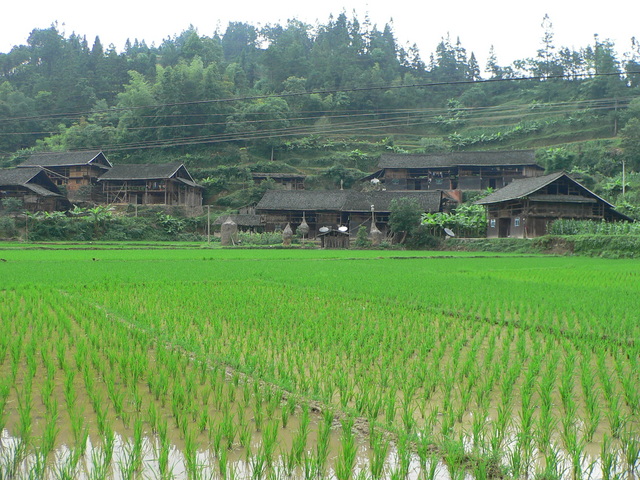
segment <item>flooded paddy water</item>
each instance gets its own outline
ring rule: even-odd
[[[605,315],[626,313],[595,292],[588,311],[578,311],[578,304],[552,307],[535,301],[516,302],[504,292],[519,274],[502,269],[487,273],[486,263],[471,276],[469,259],[448,277],[454,259],[440,266],[415,260],[359,260],[351,266],[359,275],[336,274],[335,264],[295,259],[290,263],[229,259],[219,262],[186,262],[195,278],[173,279],[174,266],[153,282],[141,274],[158,268],[153,261],[138,261],[133,268],[114,261],[98,279],[83,270],[88,262],[68,265],[81,280],[70,286],[54,282],[22,283],[0,291],[0,478],[78,478],[353,479],[615,478],[634,478],[638,471],[640,388],[638,346],[627,340],[636,336],[637,327],[625,320],[607,321]],[[467,291],[443,290],[444,299],[423,301],[437,272],[441,283],[464,285]],[[629,299],[631,286],[611,280],[607,296]],[[386,285],[368,279],[382,267],[393,281]],[[560,282],[551,289],[572,301]],[[541,282],[538,297],[548,295],[550,287]],[[565,284],[577,284],[569,270]],[[495,281],[500,288],[486,288]]]

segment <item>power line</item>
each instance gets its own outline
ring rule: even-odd
[[[416,117],[409,119],[402,117],[383,120],[375,119],[341,123],[320,127],[314,125],[289,127],[277,129],[224,133],[213,135],[204,135],[187,137],[183,136],[170,138],[149,140],[144,142],[136,142],[111,145],[104,150],[113,151],[135,149],[141,149],[169,147],[200,144],[208,144],[235,141],[249,141],[270,138],[279,138],[306,135],[352,134],[358,132],[362,133],[367,131],[384,129],[388,130],[399,127],[414,127],[437,123],[433,118]],[[494,117],[500,120],[507,119],[521,118],[522,117]],[[492,125],[494,129],[506,124]]]
[[[525,114],[531,118],[537,115],[562,114],[573,113],[581,109],[598,110],[624,106],[632,99],[628,98],[587,100],[538,104],[524,104],[471,107],[460,107],[455,110],[464,114],[464,120],[486,119],[489,114],[491,119],[501,118],[503,119],[520,118]],[[427,108],[425,109],[405,109],[379,110],[375,112],[347,113],[328,115],[324,112],[312,112],[308,116],[284,117],[280,119],[266,118],[253,120],[239,119],[233,121],[241,125],[259,125],[276,121],[299,122],[307,122],[321,118],[330,120],[349,119],[368,117],[387,119],[394,116],[406,118],[412,115],[419,115],[423,117],[436,119],[448,113],[447,108]],[[228,121],[220,122],[183,123],[176,124],[164,123],[155,125],[135,126],[125,126],[126,131],[132,131],[221,126],[227,125]],[[55,131],[42,131],[38,132],[2,132],[0,135],[39,135],[60,133]],[[167,116],[171,118],[196,117],[200,118],[211,116],[216,117],[220,114],[195,114],[193,115],[177,115]],[[250,117],[271,116],[271,112],[250,113]],[[159,118],[159,116],[141,116],[137,118]]]
[[[447,108],[399,109],[378,109],[374,112],[358,110],[326,115],[327,111],[297,112],[309,114],[296,117],[287,117],[285,111],[282,119],[265,118],[273,112],[246,112],[251,119],[237,118],[237,124],[243,130],[234,132],[205,133],[201,135],[180,135],[172,137],[103,145],[101,149],[108,151],[159,148],[238,141],[251,141],[269,138],[282,138],[316,134],[330,136],[380,131],[403,127],[412,128],[447,121],[447,115],[457,111],[462,113],[464,122],[472,123],[476,120],[508,122],[516,120],[520,123],[523,119],[534,121],[537,116],[565,115],[588,110],[592,111],[623,106],[629,102],[630,98],[608,98],[603,99],[562,102],[471,107],[462,107],[451,110]],[[450,85],[516,81],[539,81],[551,78],[568,78],[565,76],[551,77],[522,77],[515,79],[494,79],[479,81],[435,82],[424,84],[381,86],[330,90],[324,92],[347,92],[366,91],[395,88],[412,88]],[[190,130],[226,126],[228,121],[148,125],[134,127],[124,127],[125,131],[150,131],[178,129]],[[144,106],[138,108],[160,108],[169,106],[238,101],[317,94],[321,91],[240,97]],[[227,120],[234,117],[233,113],[204,113],[169,115],[139,115],[135,119],[212,118],[223,117]],[[304,124],[272,129],[260,129],[261,125],[270,124],[276,121],[289,122],[300,122]],[[330,126],[304,125],[321,117],[325,119],[338,121]],[[0,135],[24,135],[41,136],[59,132],[5,132]],[[51,117],[45,115],[40,117],[24,117],[25,120],[46,119]],[[487,129],[510,125],[514,123],[492,124]],[[130,107],[101,111],[106,112],[130,110]],[[613,76],[619,74],[599,74],[596,76]]]
[[[586,79],[597,77],[607,77],[640,74],[639,72],[590,73],[520,77],[496,78],[481,80],[474,80],[470,79],[464,80],[391,85],[329,89],[298,92],[287,92],[276,94],[268,94],[189,101],[124,107],[114,107],[109,109],[79,112],[75,112],[21,117],[7,117],[0,120],[2,122],[24,120],[86,117],[93,114],[108,113],[141,109],[148,109],[163,108],[173,106],[182,106],[225,103],[273,98],[287,98],[310,95],[327,95],[339,93],[350,93],[411,88],[431,88],[441,86],[479,85],[493,83],[532,81],[545,81],[557,79],[570,80]]]

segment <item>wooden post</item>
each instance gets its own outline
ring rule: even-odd
[[[210,244],[210,205],[207,205],[207,243]]]

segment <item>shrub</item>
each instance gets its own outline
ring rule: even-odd
[[[7,214],[14,215],[20,213],[24,208],[24,204],[22,200],[18,198],[9,197],[7,198],[3,198],[0,203],[1,210],[2,210]]]
[[[431,234],[431,229],[425,225],[420,225],[411,230],[411,235],[407,238],[406,243],[407,248],[414,249],[434,249],[440,247],[441,240],[437,237]]]
[[[366,226],[361,225],[358,230],[355,241],[354,245],[358,248],[367,248],[371,247],[372,243],[368,237],[368,232]]]
[[[273,232],[256,233],[238,232],[238,238],[239,242],[244,245],[278,245],[282,244],[282,234]]]
[[[181,240],[186,241],[196,241],[201,239],[198,229],[201,220],[196,219],[178,218],[158,212],[151,216],[140,216],[136,217],[118,216],[110,216],[108,220],[99,225],[94,217],[67,217],[63,215],[52,215],[47,217],[37,216],[30,217],[28,221],[28,239],[34,241],[89,241],[94,240],[119,241],[138,241],[142,240],[155,241]]]
[[[579,254],[597,256],[608,258],[635,258],[640,257],[640,235],[580,235],[570,239],[574,242],[574,253]]]
[[[15,219],[8,217],[1,216],[0,219],[0,238],[7,239],[16,238],[18,235],[18,228],[17,230]]]

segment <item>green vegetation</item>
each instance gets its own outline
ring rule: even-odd
[[[452,213],[445,213],[441,212],[435,213],[426,213],[422,215],[422,225],[428,227],[432,234],[442,236],[444,228],[449,228],[457,235],[470,238],[477,237],[484,237],[486,234],[487,221],[484,206],[476,205],[469,203],[459,204]]]
[[[535,242],[539,249],[557,253],[563,253],[580,255],[597,256],[608,258],[640,258],[640,236],[636,235],[620,234],[593,235],[587,234],[577,234],[568,236],[549,236],[538,238]]]
[[[430,53],[399,45],[391,25],[379,28],[341,13],[316,26],[296,21],[260,27],[237,21],[208,37],[190,28],[151,47],[143,41],[128,42],[123,51],[104,47],[98,37],[91,43],[77,34],[65,35],[56,26],[32,31],[27,41],[0,56],[0,166],[13,166],[35,150],[103,149],[114,163],[182,161],[206,188],[206,200],[224,210],[252,202],[261,193],[251,186],[250,171],[306,173],[309,188],[349,187],[375,168],[378,157],[385,152],[431,153],[475,149],[539,149],[539,159],[549,170],[564,169],[585,177],[597,192],[616,204],[628,204],[629,210],[640,206],[640,183],[630,180],[625,197],[614,185],[621,185],[623,161],[628,173],[638,172],[640,132],[640,46],[634,39],[629,48],[596,36],[590,45],[568,47],[555,44],[550,18],[543,21],[540,50],[504,66],[493,51],[486,66],[479,65],[471,48],[446,36]]]
[[[422,210],[418,202],[414,199],[401,197],[401,198],[392,200],[390,208],[389,224],[389,228],[393,236],[400,236],[398,243],[403,244],[408,235],[412,235],[419,226]]]
[[[143,240],[152,241],[174,240],[193,241],[202,240],[206,227],[207,218],[201,217],[185,217],[181,215],[172,215],[165,213],[161,209],[149,208],[141,208],[137,211],[115,213],[105,206],[98,206],[91,208],[75,208],[67,213],[61,212],[26,214],[12,218],[0,217],[0,238],[13,239],[21,238],[32,241],[137,241]]]
[[[554,235],[640,235],[640,224],[636,223],[622,222],[610,223],[612,222],[599,222],[583,220],[564,219],[560,219],[553,222],[549,228],[549,234]]]
[[[640,306],[637,261],[568,257],[490,257],[410,252],[288,250],[144,249],[133,250],[13,249],[0,250],[3,288],[0,292],[0,316],[13,321],[0,323],[0,426],[5,429],[0,457],[1,470],[10,477],[71,478],[81,471],[89,477],[278,478],[405,478],[411,473],[427,478],[445,470],[451,478],[602,478],[632,476],[639,466],[637,445],[640,433],[639,326],[633,314]]]

